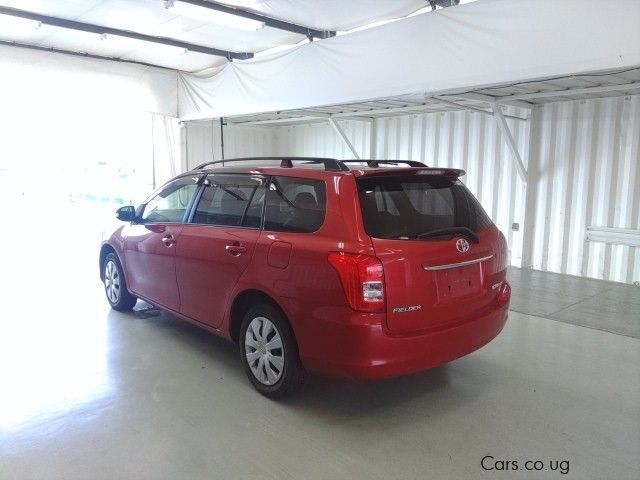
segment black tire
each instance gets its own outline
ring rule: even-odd
[[[113,253],[109,253],[105,258],[102,268],[102,275],[105,292],[108,302],[114,310],[121,311],[131,311],[137,302],[137,298],[128,291],[122,267],[117,256]],[[117,288],[116,288],[114,279],[117,279]]]
[[[303,369],[299,359],[297,346],[294,335],[288,322],[280,310],[269,304],[258,304],[248,310],[242,320],[238,342],[240,349],[241,362],[249,379],[257,390],[263,395],[270,398],[280,398],[294,392],[301,384],[303,380]],[[271,368],[272,374],[280,377],[274,383],[266,384],[257,377],[253,369],[257,369],[261,360],[257,359],[251,365],[247,355],[247,350],[251,353],[266,354],[266,349],[259,351],[255,346],[246,345],[247,337],[247,331],[254,320],[262,325],[266,324],[260,318],[268,320],[275,329],[276,335],[269,331],[270,339],[267,335],[267,344],[278,345],[271,342],[278,334],[281,341],[283,366],[278,374],[277,364],[271,363],[279,354],[277,347],[270,350],[267,357],[263,357],[263,367],[261,371],[267,380],[267,369]],[[253,330],[249,334],[250,341],[258,341]]]

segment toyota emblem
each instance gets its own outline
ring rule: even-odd
[[[456,242],[456,247],[459,252],[464,253],[468,251],[470,247],[469,243],[466,239],[462,238],[459,238]]]

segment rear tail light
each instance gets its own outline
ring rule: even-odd
[[[339,252],[333,252],[328,255],[328,260],[338,273],[350,307],[358,311],[373,313],[384,312],[385,308],[384,276],[383,265],[377,257],[363,254],[354,254]]]

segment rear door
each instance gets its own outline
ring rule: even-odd
[[[265,193],[265,179],[259,176],[236,174],[216,174],[208,176],[194,208],[191,219],[183,228],[176,243],[176,275],[180,294],[182,314],[215,328],[219,326],[223,318],[234,287],[251,261],[260,231]]]
[[[407,332],[441,327],[474,318],[491,306],[498,294],[497,285],[504,280],[506,263],[506,246],[502,235],[493,224],[477,201],[461,182],[444,175],[413,175],[382,174],[361,177],[358,181],[359,195],[365,229],[371,237],[376,254],[384,265],[388,330],[395,332]]]

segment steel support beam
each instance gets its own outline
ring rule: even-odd
[[[408,114],[433,113],[427,111],[427,107],[436,104],[424,103],[426,104],[413,105],[367,110],[363,110],[356,112],[345,112],[330,114],[326,113],[312,112],[307,113],[301,110],[302,115],[298,117],[292,117],[240,122],[234,122],[240,124],[244,123],[256,125],[263,124],[274,124],[292,122],[309,122],[332,118],[337,119],[361,121],[371,122],[375,118],[371,115],[379,115],[383,116],[391,114],[400,114],[404,113]],[[437,101],[462,110],[469,110],[488,115],[493,116],[493,112],[472,106],[459,104],[439,97],[431,97]],[[522,117],[506,114],[502,114],[507,118],[519,121],[527,121],[527,119]],[[233,118],[228,119],[233,122]]]
[[[505,141],[510,149],[515,166],[523,182],[526,184],[528,179],[527,176],[527,172],[510,129],[507,123],[504,115],[500,107],[496,102],[492,106],[494,117]]]
[[[393,107],[359,111],[354,113],[352,112],[347,112],[332,114],[331,116],[335,118],[346,118],[351,117],[355,115],[363,116],[374,115],[382,115],[389,114],[414,112],[415,113],[426,113],[424,111],[428,104],[420,104],[418,105],[411,105],[400,107]]]
[[[261,14],[235,7],[213,1],[203,0],[173,0],[209,9],[236,16],[253,20],[264,23],[267,26],[274,28],[304,35],[307,37],[313,37],[322,39],[335,36],[336,31],[324,31],[272,18]]]
[[[482,102],[491,104],[496,102],[501,104],[508,105],[529,110],[533,109],[533,104],[519,100],[509,100],[508,97],[497,97],[489,95],[472,92],[455,94],[446,94],[439,96],[440,98],[445,97],[449,97],[453,99],[461,99]]]
[[[267,125],[289,123],[308,123],[325,121],[333,116],[329,114],[322,115],[318,113],[314,113],[297,117],[287,117],[259,120],[248,120],[244,121],[241,119],[230,117],[226,118],[229,122],[239,126],[246,125]],[[367,122],[371,122],[373,119],[369,117],[353,116],[341,117],[345,120],[349,120]]]
[[[22,18],[61,28],[87,32],[99,35],[106,34],[159,44],[177,47],[190,51],[211,55],[224,57],[230,59],[245,59],[254,57],[252,53],[244,52],[233,52],[191,43],[185,42],[171,38],[148,35],[132,31],[118,29],[49,16],[23,10],[8,7],[0,6],[0,14]]]
[[[565,97],[575,95],[593,94],[640,89],[640,82],[631,82],[631,83],[608,85],[580,88],[573,88],[555,91],[548,91],[524,94],[518,94],[500,98],[501,97],[496,97],[498,103],[501,103],[534,99],[534,100],[546,98]]]
[[[15,42],[0,40],[0,45],[46,52],[62,54],[94,59],[133,64],[162,69],[173,71],[179,71],[176,69],[172,68],[135,60],[130,60],[117,57],[111,57],[67,50],[50,47],[46,47]]]
[[[522,238],[521,263],[522,268],[533,268],[533,247],[535,242],[534,236],[537,212],[537,199],[539,195],[539,180],[542,174],[540,166],[540,142],[534,141],[535,138],[539,138],[538,128],[540,123],[537,118],[540,113],[539,109],[532,109],[527,135],[529,139],[527,157],[527,173],[528,181],[525,187],[523,218],[522,220],[523,226],[521,237]]]
[[[472,106],[466,105],[462,105],[440,97],[435,97],[435,99],[441,102],[461,109],[465,109],[484,114],[491,116],[495,116],[493,112]],[[503,114],[507,118],[515,120],[527,122],[527,119],[518,116]]]
[[[274,125],[286,123],[305,123],[322,122],[326,121],[326,117],[310,116],[304,115],[306,116],[294,117],[287,117],[258,120],[239,120],[232,117],[227,117],[227,121],[237,126],[250,125]]]
[[[344,131],[338,123],[332,117],[328,117],[328,121],[333,128],[347,146],[356,159],[360,160],[360,156],[351,142],[346,135]]]
[[[532,111],[534,105],[525,101],[531,99],[570,96],[574,94],[583,94],[602,93],[635,89],[640,90],[640,81],[625,84],[589,87],[556,91],[516,95],[502,98],[478,93],[444,94],[426,98],[461,109],[465,109],[488,115],[495,116],[495,105],[512,106]],[[425,102],[421,104],[366,110],[355,112],[346,112],[327,114],[317,112],[307,113],[301,110],[301,117],[282,119],[272,119],[242,123],[261,124],[267,124],[291,122],[303,122],[316,121],[329,118],[369,121],[375,116],[385,116],[393,114],[430,113],[428,109],[435,104]],[[493,110],[485,110],[476,106],[459,104],[452,99],[460,99],[489,104]],[[521,121],[528,121],[528,119],[515,115],[504,114],[500,109],[500,115],[505,118]]]
[[[347,118],[357,116],[365,117],[369,115],[380,115],[404,113],[433,113],[426,111],[429,106],[433,106],[433,104],[427,103],[423,103],[425,104],[402,106],[404,107],[394,107],[359,111],[351,113],[349,112],[331,114],[331,117],[336,118]],[[438,97],[429,97],[435,100],[447,104],[460,109],[467,109],[490,115],[494,113],[482,109],[470,106],[458,104],[454,102]],[[526,121],[527,119],[520,117],[511,115],[507,115],[508,118],[521,121]]]
[[[369,159],[377,159],[377,122],[375,118],[370,122],[370,148]]]
[[[228,119],[232,122],[238,124],[266,125],[293,122],[314,122],[331,118],[338,119],[371,122],[375,119],[374,114],[383,117],[393,114],[410,114],[433,113],[442,111],[438,110],[431,112],[427,108],[435,106],[439,103],[445,104],[461,110],[468,110],[491,116],[494,116],[494,112],[471,105],[460,104],[440,96],[426,97],[435,103],[426,102],[419,104],[364,110],[353,112],[328,113],[308,111],[304,109],[288,111],[282,113],[300,113],[299,117],[287,117],[250,121],[235,121],[232,117]],[[515,115],[501,113],[506,118],[523,122],[529,121],[528,119]],[[490,102],[492,106],[494,102]]]

